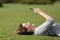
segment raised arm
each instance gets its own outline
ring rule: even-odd
[[[36,13],[37,13],[43,17],[47,20],[51,18],[53,18],[42,11],[38,8],[37,8],[32,10]]]
[[[51,28],[54,22],[54,19],[50,16],[45,13],[38,8],[32,10],[36,13],[37,13],[46,19],[46,21],[37,27],[35,29],[34,34],[37,35],[44,35],[45,33],[44,32],[48,30],[50,28]]]

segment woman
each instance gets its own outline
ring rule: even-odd
[[[60,36],[60,32],[59,28],[60,30],[60,25],[59,24],[55,24],[54,21],[54,19],[50,16],[45,13],[38,8],[34,9],[33,8],[34,13],[36,13],[40,15],[46,19],[46,21],[42,24],[39,26],[35,28],[34,24],[33,24],[29,22],[20,24],[17,30],[16,31],[17,34],[21,34],[21,35],[25,34],[26,35],[33,35],[31,34],[38,35],[45,35],[56,36]]]

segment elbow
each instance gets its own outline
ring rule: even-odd
[[[55,21],[54,18],[50,18],[52,19],[50,20],[54,22]]]
[[[55,22],[54,18],[49,18],[48,20],[51,22]]]

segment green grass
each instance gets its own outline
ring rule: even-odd
[[[4,4],[4,7],[2,8],[0,8],[0,40],[60,40],[60,37],[56,37],[44,36],[28,35],[19,35],[15,34],[15,31],[19,24],[24,22],[28,22],[28,21],[33,23],[37,26],[44,22],[46,20],[44,18],[37,14],[33,13],[34,12],[28,9],[31,8],[35,8],[39,7],[41,9],[45,12],[46,12],[52,16],[54,17],[56,22],[54,23],[60,23],[60,2],[56,2],[55,4],[51,5],[29,5],[15,4]]]

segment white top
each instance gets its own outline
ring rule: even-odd
[[[56,35],[60,36],[60,24],[54,24],[54,20],[55,19],[51,18],[49,19],[39,26],[35,28],[34,34],[37,35]]]

